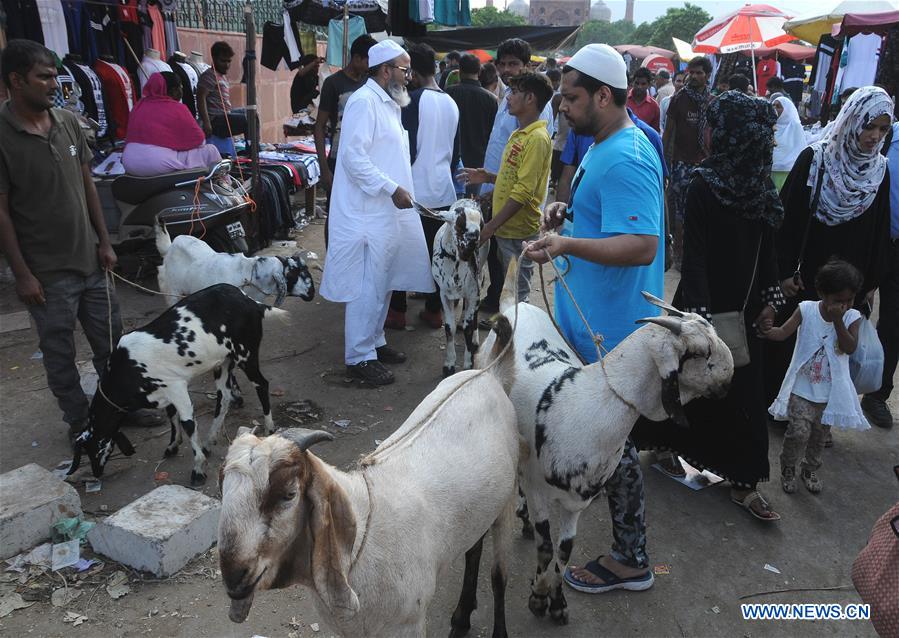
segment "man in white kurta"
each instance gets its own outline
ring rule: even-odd
[[[369,49],[369,81],[350,97],[345,107],[341,133],[341,147],[334,176],[329,223],[329,241],[320,293],[328,300],[345,303],[345,359],[348,375],[378,385],[393,383],[395,377],[382,363],[402,363],[406,358],[404,354],[387,347],[383,327],[392,290],[431,292],[434,288],[422,226],[412,207],[413,192],[408,138],[401,124],[401,106],[409,101],[404,87],[410,58],[397,43],[387,39]]]

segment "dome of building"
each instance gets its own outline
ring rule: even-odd
[[[611,17],[612,13],[610,9],[603,0],[598,0],[592,4],[590,11],[590,19],[611,22]]]
[[[527,19],[529,15],[529,7],[528,3],[523,0],[514,0],[508,4],[507,9],[509,12]]]

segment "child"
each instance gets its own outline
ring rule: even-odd
[[[493,217],[482,229],[481,244],[495,235],[500,261],[505,274],[513,257],[518,257],[522,249],[522,242],[537,240],[542,214],[540,208],[546,197],[552,153],[552,144],[544,121],[538,118],[553,95],[552,85],[545,75],[525,73],[510,79],[511,92],[507,98],[508,112],[517,118],[519,127],[510,137],[504,149],[498,176],[483,169],[461,169],[460,177],[472,185],[495,181],[492,203]],[[530,279],[534,264],[528,259],[521,260],[518,287],[518,301],[527,301],[530,289]]]
[[[863,281],[862,274],[852,265],[839,259],[832,259],[819,269],[814,283],[821,301],[802,301],[789,319],[779,328],[762,328],[764,338],[782,342],[799,330],[791,363],[786,373],[779,395],[769,409],[771,415],[779,419],[789,418],[789,425],[785,433],[781,455],[781,478],[783,490],[788,494],[796,492],[796,463],[804,453],[801,469],[801,478],[809,492],[819,493],[824,485],[816,473],[821,464],[821,455],[826,436],[831,426],[864,430],[870,427],[862,412],[859,399],[849,374],[849,357],[857,348],[861,313],[851,307]]]

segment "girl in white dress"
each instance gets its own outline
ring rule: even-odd
[[[780,327],[762,328],[764,338],[782,342],[799,330],[791,362],[777,398],[769,408],[769,414],[780,420],[789,419],[780,458],[782,487],[787,494],[796,492],[796,464],[801,459],[801,479],[810,493],[821,492],[823,483],[817,474],[826,435],[832,427],[864,430],[870,427],[864,416],[849,371],[849,356],[857,349],[861,312],[851,307],[863,281],[860,271],[848,262],[832,258],[816,273],[815,284],[820,301],[803,301],[789,319]]]

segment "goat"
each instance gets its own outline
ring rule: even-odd
[[[299,251],[290,257],[247,257],[241,254],[218,253],[203,241],[190,235],[179,235],[172,241],[163,225],[157,221],[156,230],[156,247],[164,262],[158,269],[157,278],[161,292],[174,296],[185,296],[217,283],[227,283],[239,288],[252,299],[263,303],[268,296],[276,295],[274,306],[281,306],[287,296],[298,296],[307,302],[314,298],[314,282]]]
[[[580,513],[587,508],[617,467],[628,436],[640,414],[656,422],[671,417],[681,425],[687,424],[682,405],[698,396],[724,396],[733,374],[733,360],[727,345],[717,336],[710,323],[699,315],[681,312],[649,294],[643,293],[648,302],[667,310],[672,316],[641,319],[646,325],[631,334],[600,361],[584,367],[543,310],[526,303],[518,303],[518,321],[514,337],[514,381],[510,394],[517,413],[519,430],[529,447],[529,455],[519,471],[521,486],[538,533],[538,564],[529,599],[529,609],[537,616],[545,616],[548,605],[551,617],[560,624],[568,623],[567,603],[561,589],[562,577],[570,557]],[[501,300],[501,313],[496,320],[502,332],[515,312],[514,299],[509,290],[514,280],[507,277]],[[560,516],[560,542],[554,550],[550,531],[549,514],[551,504],[558,504]],[[487,353],[495,338],[491,332],[483,343]],[[489,357],[478,356],[478,367],[488,363]],[[509,271],[514,279],[514,262]]]
[[[171,424],[171,438],[164,456],[174,456],[182,439],[182,430],[189,438],[195,458],[190,482],[195,485],[205,483],[205,467],[208,451],[202,444],[196,426],[187,386],[191,380],[211,370],[217,384],[216,407],[208,441],[215,444],[234,392],[233,368],[240,367],[255,387],[263,412],[266,432],[274,432],[267,381],[258,369],[263,317],[286,316],[287,312],[257,303],[230,284],[217,284],[190,295],[172,306],[151,322],[122,336],[110,356],[106,372],[100,381],[90,406],[87,426],[76,439],[74,459],[69,474],[78,470],[83,451],[88,453],[94,476],[100,477],[115,444],[128,457],[135,449],[119,430],[128,411],[145,408],[165,408]],[[181,428],[177,430],[172,419],[177,412]]]
[[[405,422],[352,472],[338,471],[307,450],[312,444],[334,438],[327,432],[294,429],[261,439],[246,431],[231,444],[220,475],[222,503],[218,541],[222,578],[231,601],[230,618],[235,622],[245,621],[257,591],[299,584],[311,588],[317,609],[345,636],[425,636],[427,615],[440,575],[459,554],[467,552],[463,590],[451,621],[452,636],[462,636],[470,627],[470,614],[476,606],[477,568],[486,531],[493,530],[494,560],[491,579],[494,598],[494,638],[506,636],[504,598],[507,571],[505,562],[517,489],[516,475],[523,446],[517,430],[515,412],[498,378],[484,370],[471,370],[444,380],[419,404]]]
[[[479,343],[478,326],[478,307],[480,300],[480,292],[485,282],[486,269],[481,268],[487,261],[488,244],[479,247],[482,220],[480,208],[473,199],[460,199],[453,204],[448,211],[436,212],[446,222],[437,232],[433,243],[432,275],[439,289],[443,311],[446,340],[446,351],[443,373],[444,377],[454,374],[456,361],[455,337],[456,325],[456,302],[462,300],[462,327],[466,348],[464,366],[470,368]]]

